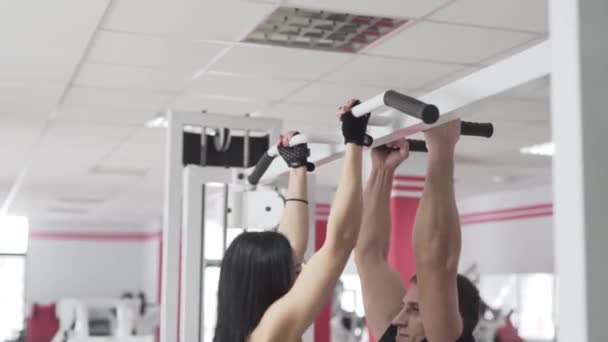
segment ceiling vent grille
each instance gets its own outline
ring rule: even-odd
[[[351,14],[287,7],[280,7],[252,32],[246,37],[245,41],[249,42],[290,47],[304,48],[316,50],[333,51],[355,53],[359,51],[407,22],[405,19],[366,16]]]

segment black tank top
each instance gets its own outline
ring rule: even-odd
[[[397,326],[393,325],[391,325],[380,339],[378,342],[394,342],[396,341],[397,331]],[[463,331],[463,335],[456,341],[454,342],[476,342],[471,334],[465,334]]]

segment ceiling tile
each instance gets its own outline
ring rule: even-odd
[[[282,103],[271,106],[258,114],[264,117],[269,117],[282,119],[284,129],[288,130],[290,129],[297,130],[308,135],[312,141],[328,143],[332,143],[341,142],[343,138],[340,132],[340,126],[336,114],[336,108],[335,104],[327,104],[323,105],[313,104],[301,104]]]
[[[0,104],[9,103],[23,104],[24,103],[50,105],[56,105],[58,97],[62,94],[65,85],[56,83],[46,84],[34,83],[8,84],[4,84],[0,83]]]
[[[0,117],[25,118],[37,118],[47,117],[56,107],[64,89],[64,85],[53,83],[49,84],[39,83],[24,83],[11,85],[5,84],[0,84]]]
[[[55,122],[49,128],[28,172],[27,181],[40,182],[47,182],[72,181],[79,177],[84,177],[94,165],[115,148],[133,132],[133,128],[128,126],[75,123]]]
[[[333,104],[303,104],[279,103],[269,107],[260,112],[260,116],[284,119],[285,120],[290,120],[293,122],[305,122],[313,124],[323,124],[331,121],[335,119],[336,109],[339,105]]]
[[[139,224],[139,228],[131,228],[131,230],[136,229],[144,229],[149,226],[151,221],[162,218],[163,206],[163,199],[162,192],[140,191],[130,189],[121,193],[104,202],[95,210],[94,215],[101,218],[110,217],[119,217],[123,220]],[[132,203],[138,203],[138,206],[133,206]],[[159,230],[159,225],[153,228]]]
[[[212,66],[211,70],[225,72],[240,74],[248,74],[263,75],[267,76],[308,80],[312,80],[320,78],[325,73],[345,63],[353,57],[349,54],[314,51],[309,51],[302,49],[293,49],[280,47],[258,46],[236,46],[216,63]]]
[[[474,121],[489,121],[494,122],[497,127],[504,123],[508,123],[513,122],[521,124],[530,124],[541,123],[549,126],[549,121],[551,118],[551,109],[548,102],[525,100],[498,98],[495,98],[476,103],[460,110],[466,114],[467,118]]]
[[[93,63],[86,63],[82,68],[75,82],[76,86],[127,89],[149,91],[176,92],[183,89],[192,76],[189,72],[182,71],[158,69],[146,67],[123,66],[117,65]]]
[[[449,22],[477,25],[492,27],[513,29],[540,32],[548,32],[548,0],[518,0],[498,1],[476,0],[459,0],[453,2],[449,5],[431,16],[431,19]]]
[[[548,76],[532,81],[503,93],[499,95],[502,97],[513,98],[526,99],[546,101],[550,101],[550,78]]]
[[[49,105],[33,104],[29,104],[1,103],[0,106],[0,118],[30,119],[37,119],[48,118],[53,111],[56,107]]]
[[[548,125],[551,115],[550,106],[548,102],[529,100],[512,99],[500,97],[496,97],[476,103],[460,110],[466,112],[468,117],[473,120],[482,121],[506,122],[529,123],[544,123]]]
[[[424,62],[402,60],[393,58],[387,58],[368,56],[361,56],[355,60],[341,67],[324,78],[325,81],[330,81],[346,83],[376,86],[392,87],[402,91],[419,88],[429,82],[454,72],[464,67],[458,64],[448,64]]]
[[[177,97],[171,107],[173,109],[177,111],[182,110],[200,112],[204,110],[210,113],[242,115],[255,112],[264,106],[266,104],[251,99],[233,98],[218,96],[203,96],[186,95]]]
[[[60,122],[66,121],[75,122],[101,123],[118,124],[142,125],[149,120],[156,117],[157,113],[153,111],[142,111],[134,110],[130,111],[120,110],[114,110],[110,109],[106,110],[100,109],[94,109],[78,106],[63,106],[59,112],[56,120]]]
[[[435,79],[428,83],[424,84],[419,90],[424,93],[432,91],[446,85],[450,83],[461,79],[479,70],[479,67],[464,67],[452,73],[449,73],[436,79]]]
[[[89,1],[71,0],[59,0],[55,1],[0,1],[0,40],[3,44],[0,56],[0,79],[12,81],[37,81],[64,82],[68,81],[87,46],[109,2],[108,0]]]
[[[11,149],[22,148],[29,145],[35,138],[39,137],[42,132],[45,123],[45,119],[37,120],[19,120],[12,118],[0,118],[0,146],[5,147],[10,147]]]
[[[314,83],[291,96],[284,102],[291,103],[302,103],[325,104],[334,105],[336,109],[345,102],[350,99],[358,99],[365,100],[386,91],[386,88],[381,87],[356,86],[339,84],[321,83]]]
[[[264,101],[281,99],[307,83],[305,81],[285,80],[268,79],[256,77],[242,77],[227,75],[222,75],[208,74],[196,80],[192,83],[192,87],[188,90],[188,94],[195,95],[215,95],[230,96],[248,99],[252,99]]]
[[[108,125],[85,123],[54,122],[48,129],[45,134],[41,150],[49,149],[47,150],[59,153],[62,148],[66,151],[71,151],[67,155],[79,152],[90,152],[92,156],[96,152],[109,152],[111,148],[116,147],[133,133],[134,128],[130,126],[116,125]],[[56,157],[55,153],[39,153],[39,154]],[[86,160],[92,159],[87,157]]]
[[[106,20],[103,27],[108,29],[155,34],[160,34],[195,37],[201,39],[235,41],[240,39],[268,15],[274,9],[275,5],[229,0],[210,0],[206,1],[192,0],[121,0],[116,3],[112,12]]]
[[[311,144],[310,148],[314,150],[315,148],[314,143],[329,144],[342,144],[344,139],[341,132],[339,122],[334,115],[330,115],[326,118],[326,122],[320,123],[313,123],[308,121],[304,121],[288,119],[284,120],[283,124],[284,130],[296,130],[307,135]]]
[[[396,17],[407,18],[420,17],[426,15],[448,1],[443,0],[406,1],[398,0],[376,0],[372,1],[362,0],[288,0],[288,5],[293,6],[299,6],[307,8],[315,8],[341,12],[353,13],[365,15]]]
[[[129,126],[117,125],[89,124],[91,123],[60,123],[54,122],[47,131],[46,137],[51,139],[55,138],[60,139],[83,141],[80,139],[93,140],[101,139],[99,140],[121,139],[127,137],[133,132],[133,128]]]
[[[153,164],[164,164],[165,150],[165,129],[158,128],[154,129],[146,128],[141,128],[107,157],[109,158],[103,162],[115,165],[126,165],[139,164],[149,167]]]
[[[170,100],[170,95],[166,93],[148,92],[142,92],[123,90],[96,88],[80,87],[72,87],[64,103],[67,106],[80,106],[93,109],[120,110],[148,111],[152,114],[162,110],[163,106]]]
[[[535,38],[534,34],[487,29],[477,27],[428,22],[421,22],[408,29],[401,32],[368,51],[371,55],[383,55],[408,58],[414,58],[435,61],[476,64],[499,53],[506,51]]]
[[[481,62],[481,66],[490,66],[519,53],[527,50],[542,43],[547,41],[548,39],[547,35],[541,34],[528,41],[523,43],[516,46],[511,49],[503,51],[490,57],[486,59]]]
[[[0,179],[12,183],[20,170],[24,167],[36,142],[39,138],[43,131],[45,119],[31,120],[8,118],[0,118],[0,156],[2,156],[2,167],[0,167]]]
[[[98,34],[88,57],[89,61],[96,62],[155,67],[177,68],[192,71],[192,76],[198,67],[199,68],[203,66],[223,49],[226,45],[202,42],[194,40],[161,37],[138,34],[134,34],[106,31],[101,30]]]

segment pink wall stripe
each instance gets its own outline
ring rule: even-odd
[[[468,219],[506,214],[522,213],[523,212],[537,210],[535,211],[546,210],[552,210],[554,204],[550,203],[541,204],[524,206],[523,206],[504,209],[480,212],[462,214],[460,215],[461,219]]]
[[[513,215],[503,216],[498,216],[485,218],[471,219],[467,219],[461,220],[461,225],[469,225],[485,223],[498,222],[502,222],[514,220],[518,220],[535,218],[553,216],[553,210],[545,210],[547,211],[542,211],[524,214]]]
[[[395,175],[394,178],[395,180],[408,181],[412,181],[423,182],[425,181],[425,177],[421,176],[400,175]]]
[[[395,185],[391,188],[394,190],[401,191],[409,191],[420,192],[424,190],[424,187],[420,186],[401,185]]]
[[[38,240],[79,240],[102,241],[144,241],[160,239],[161,235],[161,231],[147,232],[87,232],[65,231],[51,231],[37,230],[30,232],[30,238]]]

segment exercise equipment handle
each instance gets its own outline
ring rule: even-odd
[[[489,138],[493,136],[494,130],[492,123],[483,123],[473,122],[461,121],[461,135],[472,136],[484,137]]]
[[[493,123],[482,123],[462,121],[461,124],[461,135],[468,136],[476,136],[490,138],[493,134]],[[406,139],[409,145],[409,152],[428,152],[427,146],[425,141],[417,139]]]
[[[412,139],[405,139],[408,143],[410,152],[428,152],[427,145],[426,147],[426,143],[424,140]]]
[[[257,185],[264,174],[277,156],[278,152],[277,145],[274,145],[269,148],[267,152],[263,154],[261,158],[259,159],[250,175],[248,177],[248,182],[252,185]],[[295,146],[300,144],[304,144],[308,142],[308,138],[303,134],[299,134],[292,137],[289,142],[289,146]]]
[[[419,100],[393,90],[389,90],[367,100],[352,108],[352,112],[354,116],[358,117],[384,106],[388,106],[406,114],[417,118],[428,124],[435,123],[439,117],[439,109],[434,105],[425,103]]]

